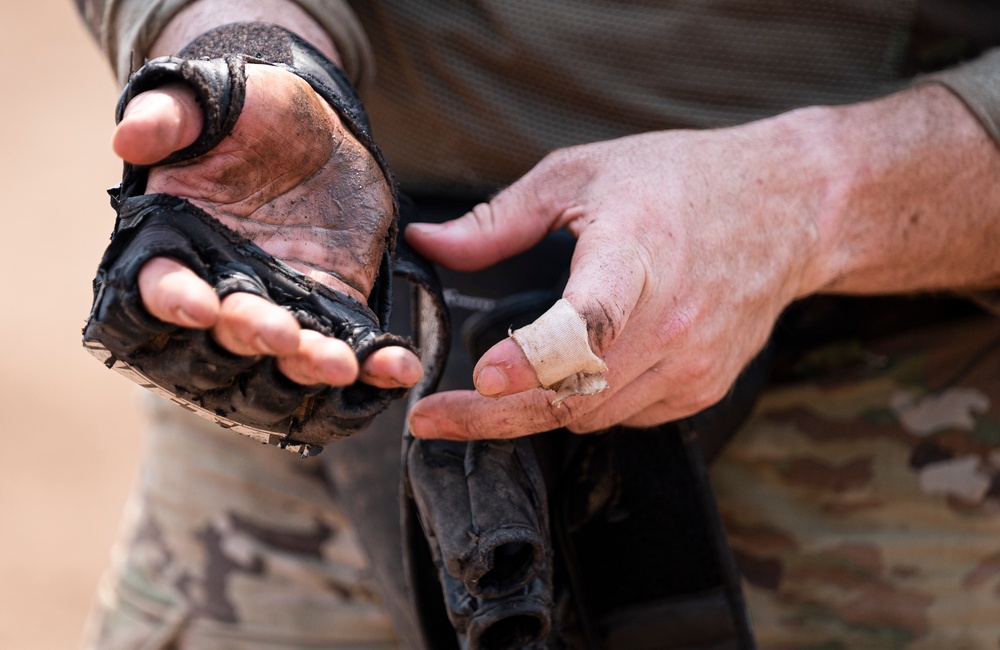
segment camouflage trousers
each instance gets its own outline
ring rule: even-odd
[[[798,360],[797,379],[768,390],[747,424],[712,467],[712,479],[744,582],[757,637],[763,649],[995,649],[1000,647],[1000,320],[987,317],[929,328],[861,345],[847,342],[816,350]]]
[[[111,565],[99,587],[96,607],[86,628],[84,647],[96,650],[270,650],[327,649],[388,650],[398,647],[393,627],[374,586],[367,558],[318,458],[305,459],[229,432],[150,394],[142,394],[146,425],[142,463]]]
[[[744,580],[755,631],[762,649],[996,649],[1000,644],[1000,320],[984,317],[917,330],[872,342],[843,342],[815,350],[799,358],[792,374],[764,394],[754,414],[712,466],[712,480]],[[319,464],[245,441],[158,402],[150,405],[145,460],[112,566],[102,585],[90,629],[90,646],[101,650],[173,648],[216,649],[394,648],[398,643],[369,573],[368,561]]]

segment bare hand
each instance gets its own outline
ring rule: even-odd
[[[555,152],[515,184],[460,219],[438,226],[422,224],[409,227],[406,237],[423,255],[456,270],[476,270],[529,248],[550,231],[565,227],[579,239],[564,296],[587,321],[591,347],[607,363],[610,388],[596,395],[572,398],[553,406],[516,342],[508,338],[486,352],[474,370],[477,391],[441,393],[421,400],[411,412],[414,435],[455,438],[503,438],[563,427],[579,432],[595,431],[620,423],[641,428],[689,415],[720,401],[742,369],[764,345],[779,313],[808,286],[810,252],[817,245],[816,203],[795,189],[811,172],[809,159],[799,157],[798,142],[771,123],[761,123],[752,129],[699,132],[653,133]],[[752,153],[770,151],[767,165]]]
[[[1000,287],[1000,222],[995,218],[1000,206],[1000,148],[964,103],[946,88],[930,83],[869,102],[834,108],[812,107],[734,128],[708,131],[651,133],[556,152],[489,203],[450,224],[410,226],[406,236],[419,252],[457,271],[478,269],[531,247],[549,231],[564,227],[579,238],[564,296],[586,318],[592,349],[606,361],[609,389],[591,396],[571,398],[554,407],[517,344],[508,338],[487,352],[473,370],[477,392],[442,393],[423,399],[411,410],[411,428],[418,437],[503,438],[565,426],[576,432],[596,431],[614,424],[648,426],[688,416],[717,402],[766,341],[780,312],[794,299],[818,292],[864,294],[983,289]]]

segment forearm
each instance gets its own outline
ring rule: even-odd
[[[804,276],[800,294],[823,292],[866,294],[991,288],[1000,285],[1000,149],[968,107],[949,90],[929,83],[876,101],[842,107],[807,109],[784,117],[807,134],[807,157],[821,162],[815,166],[823,175],[816,185],[820,194],[816,219],[818,238],[816,253]]]

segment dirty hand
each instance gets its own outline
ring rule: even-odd
[[[458,271],[478,269],[531,247],[550,231],[564,227],[579,238],[564,296],[586,320],[591,349],[606,362],[607,390],[553,404],[516,342],[507,338],[481,357],[472,377],[479,392],[447,392],[420,400],[409,418],[415,436],[460,438],[501,438],[565,427],[577,432],[597,431],[611,425],[650,426],[688,416],[721,400],[741,370],[765,343],[780,312],[794,299],[818,292],[863,294],[990,289],[1000,286],[1000,222],[995,218],[1000,206],[1000,148],[966,104],[947,89],[932,82],[869,102],[837,107],[810,107],[733,128],[706,131],[652,133],[558,151],[490,202],[449,224],[410,226],[406,235],[419,252]]]
[[[796,157],[797,143],[766,122],[751,129],[646,134],[558,151],[488,203],[452,223],[411,225],[406,236],[418,251],[448,267],[473,271],[531,247],[549,232],[563,227],[579,238],[564,296],[586,321],[591,349],[607,363],[607,390],[551,405],[552,392],[541,390],[535,373],[518,344],[508,337],[480,358],[473,375],[477,391],[443,393],[423,399],[412,411],[411,422],[415,435],[452,438],[511,437],[565,426],[576,432],[596,431],[614,424],[649,426],[693,414],[722,398],[739,373],[765,343],[778,315],[789,302],[803,293],[817,236],[816,206],[795,187],[809,172],[809,160]],[[764,162],[755,154],[765,143],[773,159]]]
[[[145,193],[164,193],[184,197],[280,260],[321,283],[364,302],[372,288],[390,221],[392,198],[367,150],[348,133],[331,107],[297,76],[273,66],[247,65],[246,103],[232,133],[210,152],[192,161],[151,168]],[[157,257],[142,267],[138,283],[145,308],[158,319],[186,327],[210,329],[216,341],[235,355],[276,355],[279,370],[298,384],[348,385],[358,380],[383,388],[413,386],[422,374],[418,358],[402,347],[387,347],[373,352],[360,367],[348,344],[301,327],[287,311],[257,296],[237,292],[220,301],[212,287],[174,259]],[[169,85],[141,94],[129,104],[113,138],[113,149],[125,161],[141,165],[152,164],[193,143],[200,134],[203,116],[192,92],[183,85]]]

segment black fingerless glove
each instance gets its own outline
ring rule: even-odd
[[[393,400],[406,394],[406,389],[381,389],[358,382],[348,387],[301,386],[279,374],[272,358],[236,356],[219,347],[207,331],[184,328],[157,320],[143,306],[136,283],[140,268],[153,257],[176,257],[216,289],[221,298],[236,291],[257,294],[289,310],[302,326],[348,342],[360,361],[381,347],[412,345],[387,331],[398,204],[394,198],[392,220],[375,284],[367,305],[315,282],[276,259],[184,199],[166,194],[144,195],[149,167],[126,164],[121,185],[110,193],[118,215],[111,242],[100,263],[94,283],[94,304],[83,334],[85,348],[111,368],[184,407],[237,432],[308,455],[318,453],[327,442],[359,432]],[[189,160],[210,151],[231,132],[243,108],[246,63],[270,64],[299,76],[333,107],[350,133],[370,152],[395,198],[395,186],[383,155],[373,141],[364,108],[345,74],[314,47],[282,28],[257,22],[226,25],[198,37],[177,56],[153,59],[131,77],[116,109],[119,122],[128,103],[141,93],[168,83],[181,82],[192,89],[204,113],[204,127],[197,141],[156,164],[161,165]]]

